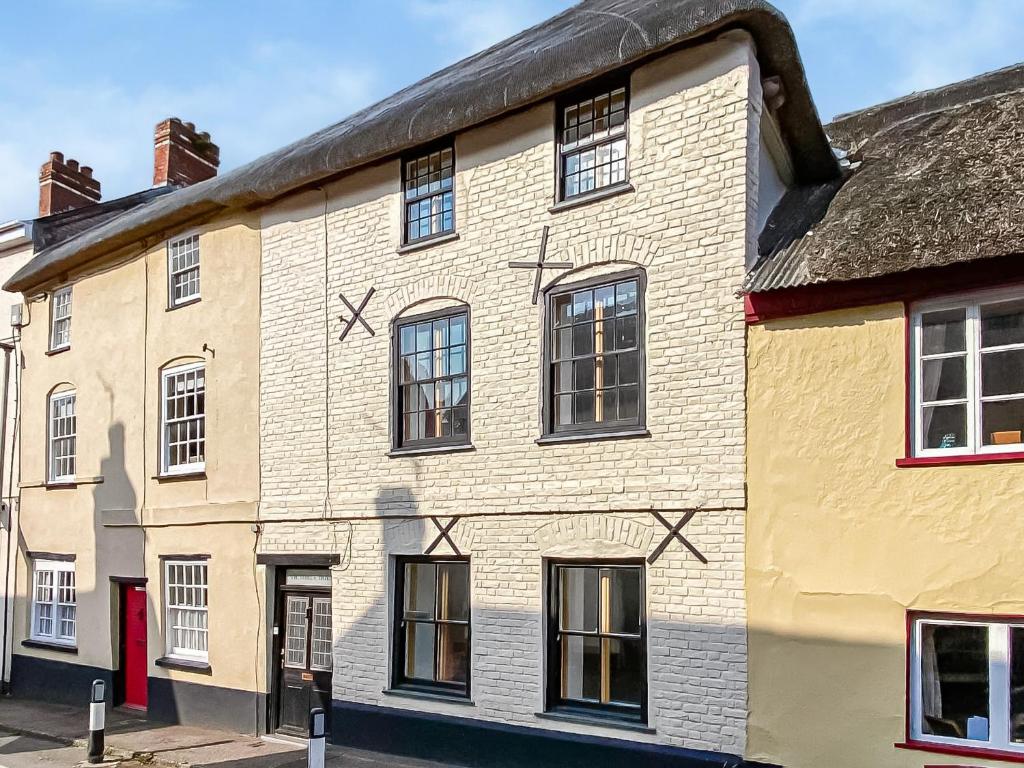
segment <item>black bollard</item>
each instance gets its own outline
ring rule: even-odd
[[[95,680],[92,685],[89,720],[88,763],[99,763],[103,761],[104,751],[105,705],[105,683],[101,680]]]
[[[325,711],[321,708],[315,708],[310,711],[307,762],[307,768],[324,768],[325,760],[326,725],[326,718]]]

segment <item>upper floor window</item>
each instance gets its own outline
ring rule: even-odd
[[[208,659],[208,569],[206,561],[166,560],[166,617],[167,655],[203,661]]]
[[[168,303],[171,308],[200,299],[200,256],[198,235],[193,235],[168,243],[168,252],[169,299]]]
[[[398,561],[396,571],[396,621],[393,665],[395,686],[419,688],[466,696],[469,688],[470,626],[470,606],[469,563],[465,560],[411,558]]]
[[[628,109],[627,88],[623,86],[611,90],[607,90],[561,106],[559,126],[559,177],[560,199],[566,200],[627,181],[627,119]]]
[[[49,401],[48,478],[50,482],[60,482],[73,481],[76,474],[76,391],[63,391],[51,395]]]
[[[55,351],[65,349],[70,346],[72,298],[72,286],[66,286],[54,292],[51,297],[51,319],[50,350]]]
[[[205,367],[202,362],[166,369],[162,376],[162,474],[184,474],[203,471],[205,467]]]
[[[1019,294],[990,293],[973,300],[944,301],[917,306],[912,317],[914,432],[916,455],[923,456],[993,453],[1024,450],[1024,301]]]
[[[397,351],[396,367],[398,371],[395,396],[396,430],[396,447],[435,446],[466,444],[469,439],[470,368],[469,353],[469,317],[465,307],[400,320],[396,327]]]
[[[637,429],[644,424],[643,273],[633,273],[557,288],[548,294],[548,359],[546,377],[546,428],[549,433],[596,433]]]
[[[1024,621],[989,620],[972,617],[940,616],[920,614],[913,617],[911,644],[908,655],[910,690],[908,694],[911,738],[915,741],[947,746],[1024,753],[1024,699],[1020,693],[1024,688]]]
[[[406,160],[403,164],[404,230],[404,243],[411,244],[454,232],[454,147],[447,147],[413,159]]]
[[[607,714],[642,722],[646,721],[646,660],[643,568],[641,564],[600,562],[596,563],[552,563],[550,576],[549,659],[548,707]]]
[[[37,640],[69,645],[74,645],[76,641],[76,599],[75,566],[74,561],[34,560],[33,567],[32,618],[31,637]]]

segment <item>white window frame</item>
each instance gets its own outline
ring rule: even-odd
[[[168,307],[175,308],[198,301],[201,297],[201,263],[199,234],[192,233],[176,239],[168,241],[167,246],[168,301]],[[192,272],[195,272],[195,291],[180,297],[174,297],[175,278]],[[194,263],[183,266],[174,267],[175,255],[181,258],[194,253],[195,259]],[[180,249],[180,253],[175,253],[176,249]]]
[[[179,475],[200,473],[205,471],[206,465],[205,459],[206,451],[206,391],[205,362],[198,362],[164,369],[161,374],[160,431],[161,475]],[[203,388],[204,402],[204,409],[201,417],[195,416],[168,420],[167,415],[168,395],[169,397],[168,382],[178,376],[199,370],[204,370],[204,384]],[[171,423],[179,423],[200,417],[203,427],[203,461],[180,464],[171,464],[169,430]]]
[[[48,481],[51,483],[74,482],[77,472],[59,473],[57,469],[57,458],[55,448],[59,441],[66,441],[70,443],[71,449],[70,453],[61,458],[65,460],[70,458],[77,470],[77,395],[76,390],[65,390],[52,393],[48,399],[48,411],[47,428],[48,432],[47,451]],[[57,405],[70,399],[72,405],[71,420],[71,431],[64,435],[57,435],[55,430],[57,419],[54,412]]]
[[[911,418],[913,455],[920,458],[967,456],[1024,452],[1024,443],[992,445],[982,445],[982,403],[1024,399],[1024,395],[980,397],[982,351],[981,344],[981,306],[1024,299],[1024,286],[987,291],[915,304],[911,309],[911,387],[912,409]],[[950,448],[925,448],[923,408],[923,316],[934,311],[966,309],[966,398],[934,402],[948,405],[967,404],[967,438],[965,446]],[[1024,348],[1024,343],[985,348],[984,352],[1006,351]],[[928,359],[963,356],[963,352],[928,355]]]
[[[50,305],[50,351],[58,351],[70,348],[72,307],[72,286],[68,285],[56,290],[51,294]]]
[[[209,656],[209,576],[208,559],[188,559],[166,558],[164,562],[164,600],[165,648],[167,657],[207,663]],[[188,610],[206,615],[206,629],[188,628],[202,633],[206,636],[206,652],[176,645],[174,641],[176,626],[172,620],[172,611],[176,609]],[[172,602],[172,587],[183,586],[172,582],[171,575],[173,567],[200,567],[204,575],[204,583],[190,585],[185,588],[202,589],[205,597],[203,606]]]
[[[77,599],[74,561],[38,559],[32,561],[32,589],[30,638],[39,642],[74,647],[77,642]],[[61,608],[72,607],[73,634],[61,633]],[[51,582],[47,587],[50,591],[50,599],[46,601],[39,601],[40,573],[49,574]],[[40,614],[42,605],[50,606],[51,631],[47,633],[40,631]],[[61,600],[61,589],[70,589],[72,597],[71,601]],[[70,584],[61,585],[62,574],[71,574],[62,578],[70,580]]]
[[[1011,741],[1011,708],[1010,628],[1024,628],[1024,617],[1020,620],[957,618],[919,614],[913,617],[910,654],[909,733],[912,741],[916,742],[983,751],[992,751],[1024,754],[1024,744]],[[943,626],[966,626],[987,627],[989,631],[989,741],[924,734],[922,726],[923,695],[922,688],[922,627],[927,624]]]

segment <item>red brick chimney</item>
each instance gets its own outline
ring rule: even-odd
[[[93,169],[87,166],[80,166],[75,159],[68,159],[65,164],[63,153],[54,151],[50,153],[49,160],[41,166],[39,178],[39,216],[42,217],[83,207],[99,202],[101,198],[101,186],[99,181],[93,178]]]
[[[154,136],[154,170],[153,183],[156,187],[168,185],[184,187],[216,176],[219,163],[219,147],[212,142],[208,132],[197,133],[194,123],[182,122],[179,118],[171,117],[157,124]]]

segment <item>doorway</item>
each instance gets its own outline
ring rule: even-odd
[[[148,692],[147,593],[145,584],[121,583],[120,588],[120,680],[122,688],[118,699],[124,706],[144,710],[148,707]]]
[[[286,569],[279,584],[276,604],[275,633],[277,640],[277,655],[275,667],[275,705],[274,720],[275,730],[288,735],[307,736],[309,713],[312,708],[321,707],[327,714],[329,728],[333,658],[333,643],[331,621],[330,571],[326,569]]]

